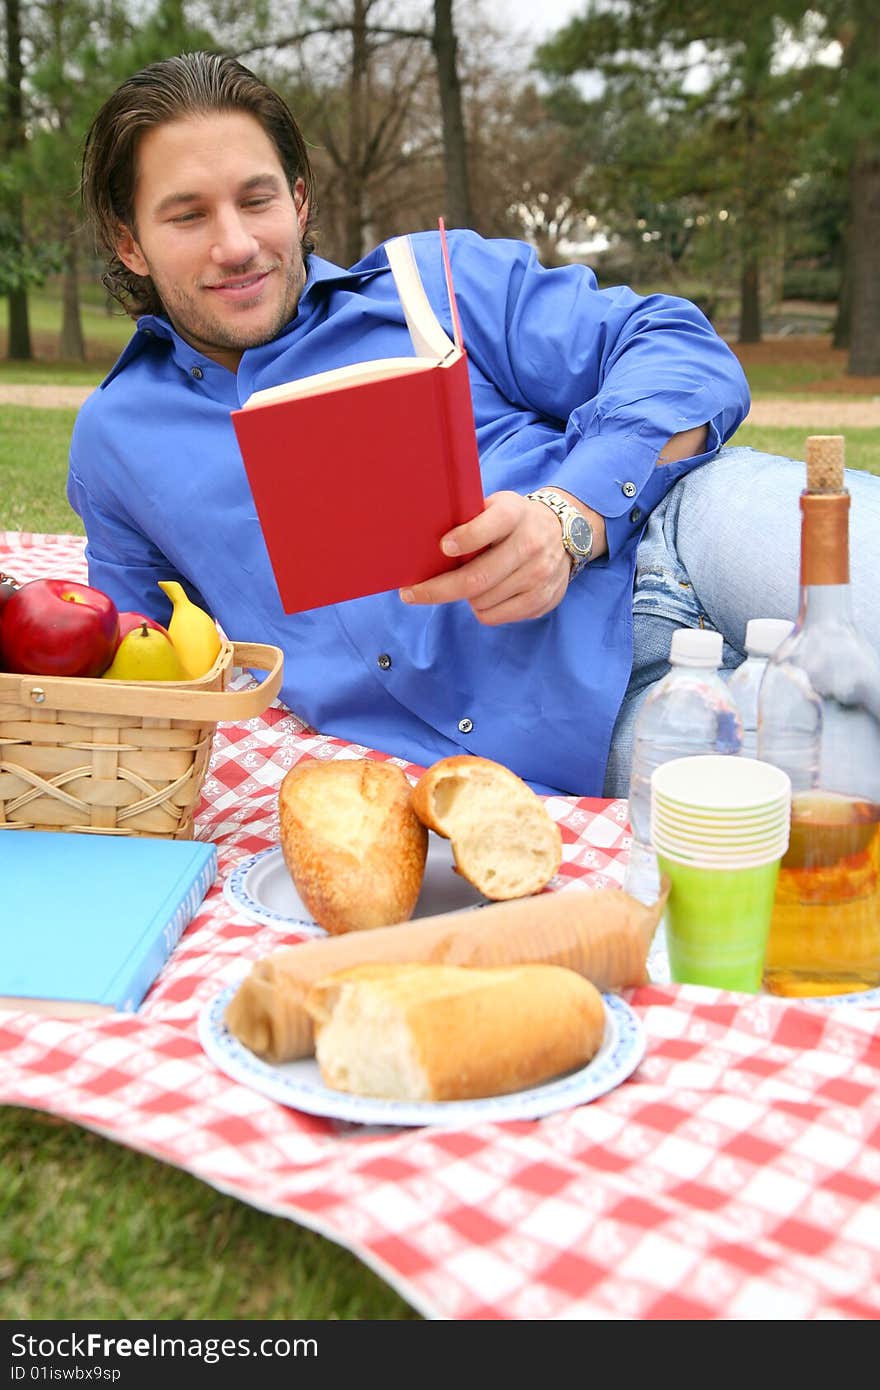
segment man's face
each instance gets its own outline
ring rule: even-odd
[[[138,146],[133,229],[122,228],[117,248],[121,261],[136,274],[150,277],[176,330],[191,345],[235,372],[244,349],[272,340],[293,317],[305,280],[301,241],[308,213],[299,181],[292,196],[274,144],[254,117],[242,112],[189,117],[159,126],[144,134]]]

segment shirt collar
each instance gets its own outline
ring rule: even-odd
[[[302,319],[310,317],[317,302],[333,287],[348,285],[353,289],[388,271],[388,264],[370,264],[370,257],[359,264],[364,268],[344,269],[313,254],[308,257],[306,282],[301,295],[296,314],[275,341],[281,341]],[[194,363],[202,363],[207,359],[180,337],[167,318],[162,315],[143,314],[136,321],[135,330],[119,357],[100,385],[105,388],[127,365],[159,339],[169,343],[176,359],[187,372]]]

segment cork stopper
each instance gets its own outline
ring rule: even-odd
[[[844,492],[844,435],[815,435],[807,437],[806,452],[807,492],[814,494],[831,494]]]
[[[800,497],[802,517],[800,573],[802,587],[849,584],[848,526],[849,522],[850,496],[844,484],[844,436],[811,436],[807,439],[806,462],[807,484]]]

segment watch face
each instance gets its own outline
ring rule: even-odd
[[[581,554],[587,556],[590,552],[593,538],[592,529],[586,519],[577,514],[570,522],[568,534],[571,545]]]

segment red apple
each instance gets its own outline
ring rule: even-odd
[[[119,642],[131,631],[146,623],[149,628],[155,629],[168,637],[167,629],[149,616],[133,611],[120,611],[119,616]]]
[[[26,583],[8,599],[3,610],[3,656],[8,670],[27,674],[99,677],[112,660],[118,641],[118,612],[112,600],[100,590],[73,581],[45,578]]]

